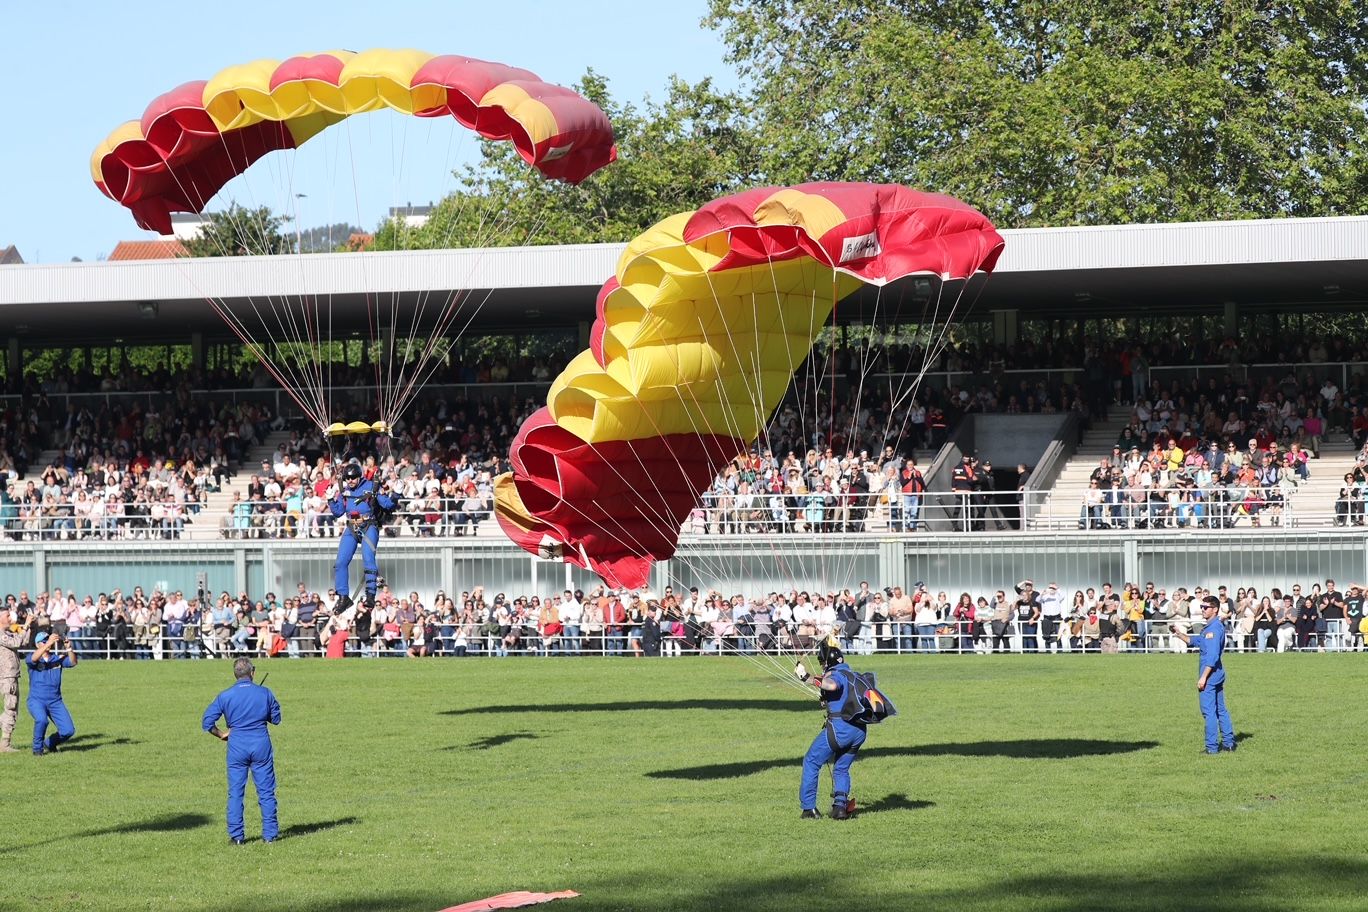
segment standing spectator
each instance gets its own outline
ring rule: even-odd
[[[1049,652],[1058,652],[1060,648],[1060,634],[1065,608],[1065,597],[1056,582],[1051,582],[1039,598],[1042,651]]]
[[[1027,579],[1020,582],[1015,588],[1018,595],[1014,605],[1014,616],[1022,652],[1038,652],[1039,648],[1037,634],[1041,611],[1040,596],[1034,589],[1033,580]]]
[[[565,643],[565,651],[574,654],[580,654],[582,647],[580,637],[584,611],[582,602],[583,592],[578,590],[573,593],[568,589],[563,592],[559,610],[559,618],[563,631],[562,635]]]
[[[1294,605],[1296,612],[1294,628],[1296,632],[1296,642],[1298,650],[1304,650],[1310,647],[1312,639],[1317,637],[1317,626],[1320,618],[1317,604],[1316,591],[1306,596],[1301,595],[1301,586],[1293,586]],[[1317,584],[1316,590],[1320,589]]]
[[[899,530],[896,518],[893,525],[895,531],[918,531],[923,496],[926,486],[923,474],[917,466],[914,458],[908,457],[899,476],[901,499],[901,526]]]
[[[992,639],[990,652],[1005,652],[1010,651],[1010,640],[1012,632],[1013,603],[1006,598],[1005,591],[1000,589],[996,592],[993,600],[990,605],[991,611],[991,627]]]
[[[1282,599],[1282,603],[1277,607],[1275,617],[1277,628],[1277,651],[1281,653],[1291,650],[1295,643],[1296,621],[1297,614],[1294,602],[1293,596],[1289,594]]]
[[[1358,652],[1364,649],[1364,633],[1362,626],[1365,615],[1365,594],[1364,587],[1356,584],[1350,586],[1345,600],[1345,619],[1347,627],[1347,635],[1344,642],[1344,649]]]
[[[1337,590],[1333,579],[1327,579],[1321,614],[1325,627],[1324,639],[1321,647],[1328,646],[1337,651],[1345,649],[1345,596]]]
[[[1274,637],[1277,626],[1277,613],[1270,596],[1265,596],[1258,601],[1254,611],[1254,628],[1255,644],[1257,652],[1263,652],[1267,649],[1269,640]],[[1257,593],[1251,587],[1250,594],[1251,599],[1257,597]]]
[[[917,636],[917,650],[923,653],[938,652],[938,640],[936,634],[937,623],[940,619],[936,603],[929,597],[920,597],[924,594],[920,590],[915,603],[914,624]]]
[[[973,599],[969,592],[962,592],[951,613],[957,636],[958,651],[963,655],[974,651],[974,643],[975,623],[977,610]]]
[[[895,586],[892,591],[888,606],[888,616],[890,622],[894,627],[898,652],[909,652],[913,649],[915,609],[912,598],[905,594],[901,586]],[[924,582],[918,581],[916,585],[918,593],[923,593],[925,588]]]

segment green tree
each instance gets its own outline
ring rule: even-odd
[[[378,229],[374,249],[426,248],[627,241],[663,217],[689,209],[758,180],[758,152],[748,116],[748,103],[741,95],[718,91],[709,79],[692,85],[674,78],[663,101],[619,104],[612,101],[605,81],[590,71],[577,89],[604,108],[614,126],[619,152],[618,161],[600,170],[577,186],[542,178],[506,143],[484,143],[481,163],[462,174],[463,189],[442,201],[422,228],[409,228],[391,220]]]
[[[227,210],[208,214],[198,235],[183,242],[189,256],[208,257],[281,254],[297,252],[295,238],[282,230],[287,218],[273,213],[267,206],[250,209],[233,203]]]
[[[1249,2],[1140,0],[712,0],[707,24],[722,30],[732,61],[750,83],[763,147],[758,169],[774,182],[832,179],[895,181],[960,196],[1006,226],[1140,222],[1358,213],[1368,182],[1365,118],[1368,24],[1358,0],[1302,0]]]

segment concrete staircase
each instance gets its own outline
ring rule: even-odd
[[[1089,477],[1102,457],[1110,455],[1113,446],[1124,429],[1129,424],[1130,416],[1128,411],[1119,408],[1112,410],[1115,417],[1094,424],[1084,435],[1075,453],[1066,464],[1044,501],[1036,519],[1035,527],[1042,529],[1063,529],[1076,528],[1080,507],[1089,482]]]
[[[240,494],[245,497],[251,476],[259,471],[262,460],[271,460],[279,445],[289,440],[289,431],[268,433],[262,443],[248,451],[244,456],[234,477],[227,480],[220,491],[209,494],[205,506],[186,526],[186,538],[193,541],[217,540],[223,538],[221,520],[230,514],[234,494]]]
[[[1338,432],[1321,443],[1319,457],[1309,463],[1310,478],[1302,483],[1289,498],[1289,506],[1292,517],[1291,524],[1300,527],[1325,527],[1333,524],[1334,508],[1344,476],[1354,468],[1357,452],[1350,438]]]
[[[1079,512],[1091,474],[1103,457],[1110,455],[1112,447],[1130,420],[1128,416],[1096,424],[1085,434],[1077,451],[1066,465],[1043,503],[1035,525],[1041,529],[1077,529]],[[1311,459],[1310,476],[1288,499],[1292,525],[1302,527],[1324,527],[1333,524],[1334,506],[1344,475],[1353,468],[1357,452],[1349,438],[1342,433],[1337,433],[1321,444],[1319,459]]]

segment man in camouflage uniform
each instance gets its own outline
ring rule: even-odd
[[[14,623],[16,617],[11,611],[0,611],[0,696],[3,700],[3,710],[0,714],[0,753],[18,752],[11,744],[13,730],[17,722],[17,711],[19,703],[18,679],[21,666],[20,650],[27,641],[33,619],[31,613],[22,627]]]

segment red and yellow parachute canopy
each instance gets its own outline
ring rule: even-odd
[[[522,157],[546,176],[576,183],[616,158],[612,128],[603,110],[570,89],[546,83],[527,70],[460,56],[436,56],[419,51],[375,49],[359,53],[340,51],[294,57],[284,61],[260,60],[227,68],[208,80],[187,83],[151,101],[140,119],[119,126],[94,151],[91,162],[92,177],[101,191],[131,210],[139,226],[169,234],[171,212],[200,212],[224,185],[270,151],[297,147],[327,127],[353,114],[386,108],[421,117],[449,116],[488,139],[510,140]]]
[[[954,199],[893,185],[814,183],[794,187],[753,189],[664,220],[631,242],[600,294],[589,348],[571,361],[548,392],[547,406],[526,420],[510,449],[514,471],[496,480],[496,514],[507,535],[524,549],[592,568],[611,585],[635,588],[645,585],[652,561],[673,555],[681,526],[718,470],[755,440],[838,301],[864,284],[880,285],[916,273],[957,281],[993,269],[1004,243],[984,215]]]

